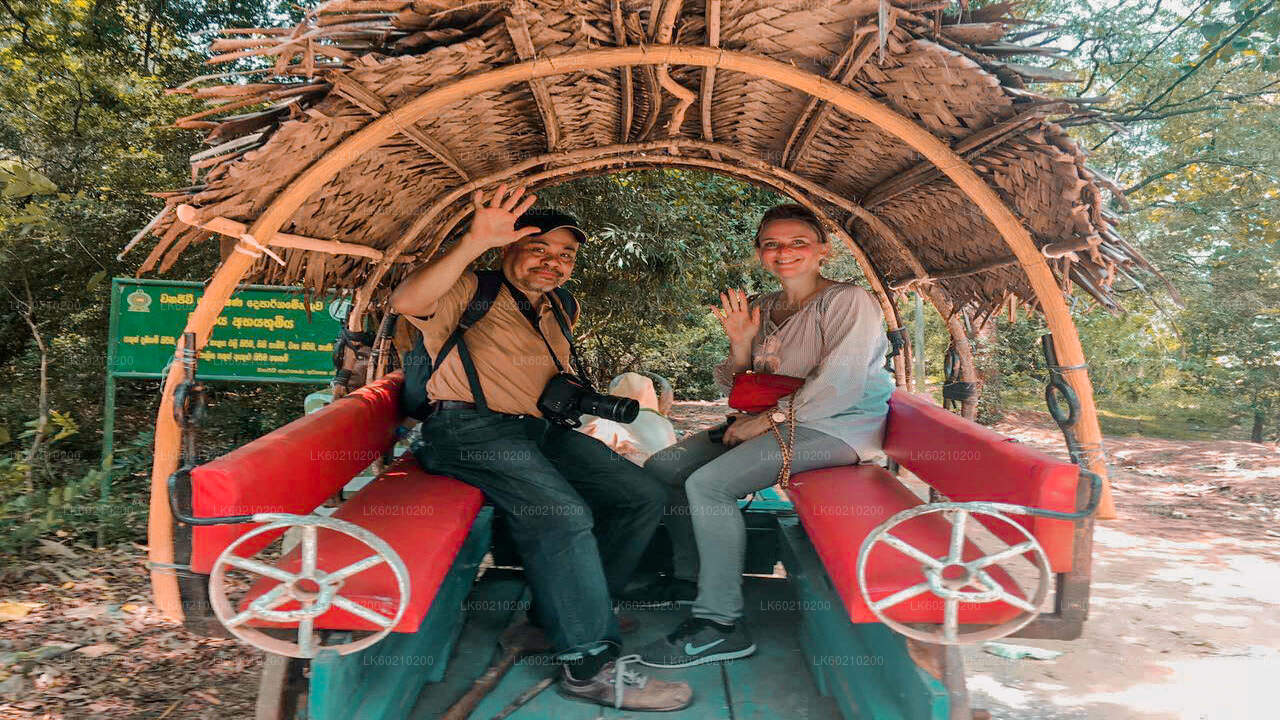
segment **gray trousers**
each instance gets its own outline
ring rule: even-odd
[[[670,489],[670,502],[663,520],[670,534],[674,552],[674,573],[677,578],[698,581],[698,593],[691,615],[724,623],[733,623],[743,616],[742,576],[746,543],[746,528],[737,501],[748,494],[775,485],[781,465],[781,452],[771,431],[732,448],[711,441],[706,431],[690,436],[650,457],[644,467]],[[843,441],[821,432],[797,425],[792,464],[792,473],[827,467],[858,464],[858,454]]]

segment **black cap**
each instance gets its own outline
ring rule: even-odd
[[[526,212],[516,220],[514,228],[519,229],[527,227],[537,227],[540,235],[561,228],[569,229],[581,244],[587,240],[586,234],[580,227],[577,219],[566,213],[548,209],[533,209]]]

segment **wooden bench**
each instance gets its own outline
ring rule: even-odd
[[[410,455],[396,461],[333,513],[332,518],[365,529],[390,546],[408,573],[408,594],[404,610],[388,635],[376,644],[344,656],[322,648],[311,662],[309,712],[312,718],[403,718],[425,684],[441,679],[461,627],[464,602],[490,543],[491,514],[480,491],[455,479],[423,472]],[[403,377],[398,372],[361,389],[219,458],[191,470],[189,491],[194,519],[257,515],[259,521],[191,526],[191,570],[209,576],[225,550],[237,542],[233,555],[250,558],[280,536],[284,530],[254,534],[265,514],[308,515],[393,446],[401,419],[397,404]],[[339,594],[375,616],[394,617],[402,600],[391,563],[384,562],[346,578]],[[321,527],[316,534],[316,568],[328,574],[370,557],[370,548],[356,538]],[[311,622],[333,642],[341,643],[359,634],[382,629],[367,618],[334,605]],[[281,584],[280,579],[259,575],[247,593],[236,601],[239,611]],[[274,564],[278,569],[295,574],[301,569],[301,547],[297,545]],[[251,618],[245,624],[268,634],[283,623]],[[277,613],[298,610],[301,604],[294,600],[272,607]]]
[[[846,717],[944,717],[949,699],[942,683],[908,661],[904,638],[883,625],[869,606],[921,582],[921,562],[883,544],[871,546],[866,562],[867,594],[860,590],[857,569],[859,553],[869,534],[894,515],[926,503],[889,471],[876,465],[820,469],[794,475],[789,493],[798,517],[781,519],[782,559],[804,611],[801,642],[820,691],[834,698]],[[1079,468],[1024,446],[902,390],[892,395],[884,445],[888,456],[952,502],[999,502],[1065,512],[1076,510]],[[1071,521],[1024,515],[1009,515],[1041,545],[1053,572],[1071,571],[1074,525]],[[936,559],[948,555],[952,526],[938,514],[923,514],[897,526],[892,534]],[[884,609],[886,616],[900,623],[943,624],[946,604],[927,592]],[[1017,606],[999,600],[983,603],[959,603],[958,620],[962,626],[990,626],[1010,621],[1023,612]],[[996,537],[1013,545],[1026,537],[1006,523],[975,514]],[[1009,574],[994,566],[989,575],[1014,597],[1026,598]],[[969,561],[981,553],[966,539],[962,557]]]

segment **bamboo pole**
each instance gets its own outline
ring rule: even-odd
[[[887,329],[894,330],[902,326],[895,307],[871,260],[851,236],[823,210],[810,199],[811,195],[826,198],[833,204],[846,209],[855,206],[852,202],[787,171],[772,166],[733,147],[680,139],[675,143],[683,147],[693,147],[710,152],[721,152],[740,164],[687,156],[658,156],[641,152],[584,160],[572,165],[557,164],[554,168],[521,179],[531,190],[552,183],[566,176],[579,176],[615,166],[611,171],[669,166],[710,169],[722,174],[767,186],[789,197],[808,208],[833,229],[860,265],[884,313]],[[472,210],[464,208],[449,219],[438,233],[434,242],[422,256],[430,257],[438,246]],[[902,369],[895,368],[895,384],[909,385],[910,381],[904,365]],[[634,144],[646,147],[656,143]]]
[[[546,164],[557,169],[521,179],[521,182],[539,181],[547,177],[557,177],[581,171],[582,163],[597,160],[602,156],[617,156],[602,164],[629,163],[653,157],[645,153],[671,148],[700,150],[715,156],[722,155],[775,179],[770,186],[803,203],[808,203],[807,197],[817,197],[848,211],[857,206],[853,202],[800,176],[768,163],[755,156],[728,145],[678,138],[666,140],[616,145],[541,155],[491,174],[454,190],[442,197],[418,219],[404,235],[415,237],[432,224],[443,211],[471,192],[511,178],[528,169]],[[890,321],[891,301],[877,271],[861,248],[836,224],[836,228],[867,276],[881,302],[891,329],[898,327],[896,316]],[[363,311],[383,276],[375,273],[369,277],[359,294],[361,300],[353,310],[350,320],[353,328],[363,321]],[[436,239],[420,257],[431,258],[435,249],[471,211],[465,207],[446,222],[436,234]],[[690,158],[689,166],[703,167],[732,175],[740,167],[730,163]],[[588,168],[601,167],[602,163],[593,163]]]
[[[152,564],[151,579],[155,604],[165,617],[180,622],[185,617],[176,574],[165,566],[174,564],[173,518],[169,506],[167,480],[178,468],[181,452],[181,432],[173,416],[173,393],[183,378],[183,365],[175,359],[181,348],[177,347],[164,384],[157,416],[148,524],[148,557]],[[205,345],[218,316],[244,275],[256,260],[245,245],[244,252],[234,252],[218,267],[188,320],[184,332],[196,332],[196,351]]]
[[[329,254],[361,257],[376,261],[382,260],[385,254],[378,249],[360,244],[320,239],[285,233],[277,233],[268,246],[320,252]],[[177,207],[177,217],[185,224],[195,226],[233,238],[239,239],[248,232],[248,227],[242,223],[219,216],[200,220],[198,209],[186,204],[182,204]],[[417,258],[413,255],[400,255],[392,262],[403,263],[414,262]]]
[[[891,245],[904,258],[919,282],[916,288],[920,294],[926,295],[945,323],[960,360],[962,380],[966,382],[977,383],[977,373],[970,342],[950,300],[937,284],[933,282],[920,261],[901,237],[898,231],[877,215],[857,204],[851,204],[851,218],[856,217],[866,223],[878,235]],[[973,399],[962,403],[962,415],[970,420],[976,417],[977,401]],[[919,347],[916,352],[923,353],[923,347]]]

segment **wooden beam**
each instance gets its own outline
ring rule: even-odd
[[[831,110],[830,106],[818,97],[812,96],[795,124],[784,146],[782,165],[789,169],[794,169],[811,142],[828,118]],[[876,25],[861,27],[855,30],[841,55],[828,71],[827,78],[845,85],[859,72],[875,51],[877,46],[873,43],[863,45],[863,40],[877,30]]]
[[[386,113],[390,107],[379,95],[343,72],[332,72],[327,78],[332,85],[333,91],[362,109],[367,113],[376,118]],[[470,177],[449,149],[415,125],[409,125],[400,129],[402,134],[422,147],[465,181],[469,181]]]
[[[769,166],[760,159],[729,146],[708,144],[690,140],[676,140],[672,144],[683,147],[694,146],[714,156],[721,154],[729,155],[734,162],[729,163],[684,155],[658,156],[652,154],[654,143],[632,144],[634,151],[621,155],[606,153],[610,157],[581,160],[575,164],[549,163],[553,168],[521,179],[532,189],[557,182],[563,176],[579,177],[626,168],[647,168],[671,166],[704,168],[771,188],[808,208],[842,240],[860,266],[882,308],[887,328],[892,331],[901,327],[899,316],[875,266],[850,235],[809,197],[823,197],[821,189],[779,168]],[[908,350],[895,358],[895,384],[910,387]],[[443,239],[471,211],[465,210],[449,219],[426,255],[434,253]],[[370,295],[370,289],[366,286],[360,293]],[[489,185],[498,180],[490,178]],[[587,151],[574,151],[579,154]]]
[[[953,279],[972,275],[1017,264],[1018,258],[1011,256],[1001,258],[952,270],[940,272],[928,271],[927,276],[934,280],[940,280]],[[905,278],[902,280],[890,281],[890,287],[897,288],[917,278]]]
[[[667,128],[667,137],[679,135],[685,115],[697,97],[692,91],[674,81],[669,72],[669,65],[663,64],[657,67],[657,80],[662,87],[677,98],[677,104],[673,109]],[[675,22],[683,6],[683,0],[665,0],[655,34],[655,41],[660,44],[670,44],[673,38]]]
[[[1038,122],[1060,105],[1039,105],[980,131],[975,132],[953,144],[952,151],[968,160],[1000,145],[1016,136],[1020,131]],[[943,175],[934,164],[926,160],[900,174],[876,186],[865,193],[860,204],[868,208],[875,207],[914,188],[939,178]]]
[[[329,254],[361,257],[375,261],[384,259],[384,253],[378,249],[355,243],[318,239],[304,236],[277,232],[268,244],[269,246],[320,252]],[[203,219],[199,217],[199,211],[190,205],[181,204],[176,207],[177,218],[186,225],[195,226],[230,237],[238,239],[248,233],[248,227],[242,223],[220,216]],[[417,256],[403,254],[395,257],[394,262],[413,262]]]
[[[531,78],[528,82],[544,126],[548,152],[554,152],[561,146],[561,133],[558,119],[550,92],[544,79],[540,78]],[[509,15],[504,18],[505,25],[521,60],[527,62],[535,59],[536,53],[525,15],[523,13]]]
[[[619,143],[625,143],[629,141],[634,117],[634,84],[633,69],[630,65],[618,68],[620,75],[620,116]],[[611,0],[611,14],[617,47],[626,47],[628,43],[625,25],[622,14],[621,0]]]
[[[674,166],[707,169],[769,187],[791,198],[812,211],[831,228],[836,236],[842,239],[866,275],[874,293],[880,300],[890,330],[900,326],[879,273],[869,258],[843,229],[811,198],[816,198],[839,207],[848,207],[851,202],[796,175],[770,165],[759,158],[727,145],[718,145],[683,139],[668,140],[560,153],[561,158],[553,163],[544,159],[537,165],[547,165],[549,169],[521,178],[521,183],[530,189],[553,183],[563,176],[578,176],[611,166],[644,167]],[[422,256],[429,258],[452,231],[473,210],[465,208],[446,221],[430,247]],[[674,151],[676,147],[726,155],[732,162],[681,155],[654,155],[654,151],[664,148]],[[476,183],[489,186],[507,177],[511,173],[501,171]],[[372,289],[366,286],[362,291],[366,294]]]
[[[716,72],[714,65],[704,68],[703,79],[700,90],[700,109],[703,140],[710,142],[714,142],[712,118],[713,95]],[[706,11],[707,44],[711,47],[719,47],[720,41],[721,15],[721,0],[707,0]]]

